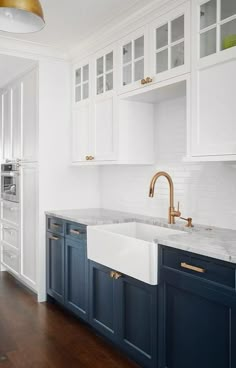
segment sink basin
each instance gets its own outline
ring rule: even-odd
[[[130,222],[128,223],[124,223],[93,226],[88,226],[87,233],[88,258],[96,262],[115,270],[152,285],[156,285],[158,282],[158,272],[157,268],[158,262],[158,247],[154,239],[158,239],[159,244],[163,239],[167,239],[170,235],[184,234],[183,231],[166,228],[142,223]]]

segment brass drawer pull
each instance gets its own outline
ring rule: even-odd
[[[59,239],[58,237],[54,236],[53,236],[49,239],[56,241],[60,240]]]
[[[147,83],[146,79],[142,79],[141,82],[142,85],[145,85]]]
[[[181,265],[181,267],[186,269],[194,271],[200,273],[205,273],[206,271],[205,269],[191,265],[188,264],[184,262],[182,262]]]
[[[71,234],[80,235],[80,231],[75,229],[70,229],[70,232]]]
[[[115,271],[110,271],[110,277],[113,278],[114,278],[114,277],[116,273]]]
[[[62,226],[56,223],[55,223],[50,226],[57,228],[61,227]]]
[[[122,274],[121,274],[117,272],[116,271],[114,276],[115,280],[117,280],[122,277]]]

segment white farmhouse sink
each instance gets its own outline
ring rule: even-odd
[[[110,268],[152,285],[156,285],[158,282],[157,274],[158,274],[157,266],[158,262],[158,245],[152,240],[157,239],[160,243],[162,239],[167,239],[170,235],[183,234],[183,231],[166,228],[142,223],[130,222],[128,223],[124,223],[93,226],[88,226],[87,233],[88,258],[94,261]]]

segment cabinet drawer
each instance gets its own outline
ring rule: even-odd
[[[2,201],[1,204],[1,220],[9,222],[15,225],[19,225],[20,217],[20,212],[19,205],[16,203],[4,201]]]
[[[86,226],[81,224],[73,223],[66,223],[66,228],[65,233],[66,231],[66,236],[69,236],[75,239],[82,239],[80,240],[86,239],[87,229],[86,231]]]
[[[52,217],[48,217],[47,220],[47,230],[60,235],[64,235],[64,225],[63,220],[56,218]]]
[[[174,249],[170,248],[162,247],[162,266],[166,266],[173,269],[178,270],[187,274],[193,275],[203,279],[211,281],[233,288],[235,288],[236,266],[232,264],[220,261],[210,258],[188,252],[178,251]]]
[[[18,252],[11,249],[11,248],[4,245],[3,245],[1,249],[2,251],[2,262],[4,265],[5,266],[11,270],[17,273],[19,273],[19,267],[20,263],[19,260],[19,254],[17,253]]]
[[[3,242],[8,244],[16,248],[19,248],[19,231],[16,229],[7,225],[3,224],[2,227],[2,240]]]

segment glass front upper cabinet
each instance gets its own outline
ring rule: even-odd
[[[141,36],[123,45],[122,50],[122,86],[126,86],[143,79],[144,77],[144,36]]]
[[[155,73],[158,74],[185,64],[185,18],[184,14],[183,14],[159,26],[155,30]]]
[[[96,59],[96,95],[100,95],[106,92],[113,90],[114,76],[114,60],[113,51],[112,51]]]
[[[75,70],[75,103],[77,103],[88,98],[89,98],[89,64],[87,64]]]
[[[236,46],[236,0],[210,0],[205,2],[200,5],[199,14],[199,28],[200,58],[203,58],[229,48]]]

